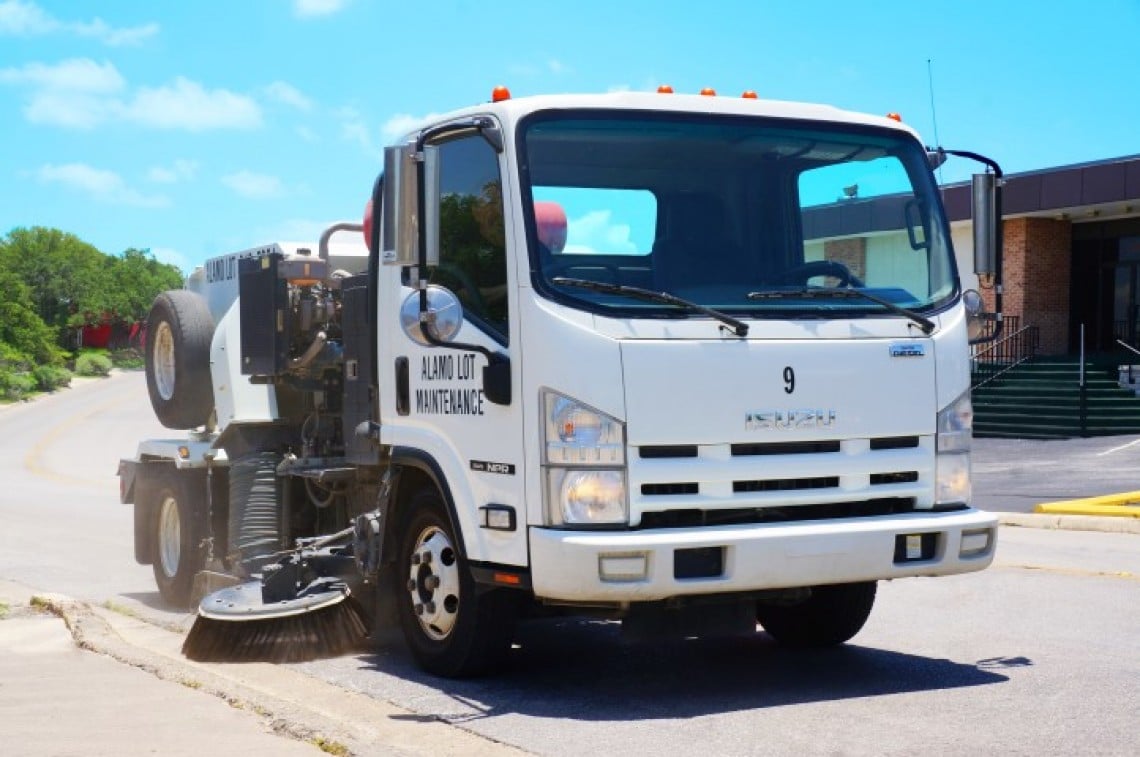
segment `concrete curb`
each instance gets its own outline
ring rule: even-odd
[[[435,719],[409,712],[387,702],[341,688],[284,666],[266,663],[202,664],[184,659],[180,652],[183,635],[122,613],[96,607],[56,594],[35,594],[30,602],[61,617],[78,645],[162,678],[221,698],[235,708],[248,710],[264,718],[275,732],[315,745],[327,752],[340,755],[393,755],[518,757],[527,753]]]
[[[1140,534],[1140,518],[1100,517],[1089,515],[1063,514],[1043,514],[997,513],[1001,526],[1062,530],[1090,531],[1112,533]]]

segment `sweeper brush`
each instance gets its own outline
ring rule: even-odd
[[[362,648],[368,637],[369,629],[364,610],[350,587],[361,585],[351,549],[330,547],[330,543],[352,533],[348,531],[318,540],[287,556],[278,563],[265,565],[259,579],[221,589],[203,598],[198,606],[198,615],[182,647],[183,654],[190,659],[205,662],[297,662],[342,655]]]
[[[344,587],[308,594],[293,600],[284,600],[267,605],[261,602],[261,582],[250,582],[216,592],[204,599],[194,624],[184,642],[182,652],[189,659],[205,662],[299,662],[342,655],[361,649],[368,636],[368,626],[360,606]]]

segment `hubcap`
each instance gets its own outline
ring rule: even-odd
[[[164,400],[172,399],[175,388],[175,358],[174,337],[169,322],[163,321],[159,323],[153,338],[152,355],[154,368],[153,373],[157,391]]]
[[[170,578],[175,578],[179,567],[181,545],[180,530],[180,522],[177,503],[173,497],[168,496],[163,499],[160,507],[158,525],[158,555],[163,574]]]
[[[430,638],[438,641],[446,638],[452,631],[458,618],[460,581],[457,553],[448,536],[442,529],[433,526],[423,530],[418,537],[408,565],[409,573],[407,588],[412,606],[423,632]]]

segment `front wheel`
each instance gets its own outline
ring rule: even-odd
[[[188,606],[194,577],[204,566],[205,554],[201,544],[202,523],[196,518],[181,482],[171,478],[158,487],[154,503],[154,548],[152,564],[155,581],[163,600],[172,606],[184,608]]]
[[[466,561],[462,554],[438,493],[433,489],[424,489],[414,496],[409,505],[401,533],[397,568],[394,572],[401,627],[413,656],[421,667],[432,674],[453,678],[467,677],[488,673],[500,664],[508,649],[515,618],[512,598],[501,589],[478,593]]]
[[[859,632],[868,618],[874,602],[876,591],[876,582],[867,582],[814,587],[809,598],[802,602],[790,605],[776,604],[760,604],[757,608],[757,620],[770,635],[783,645],[799,647],[824,647],[842,644]]]

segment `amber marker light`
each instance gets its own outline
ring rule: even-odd
[[[511,98],[511,94],[509,90],[506,86],[500,85],[494,88],[492,92],[492,102],[502,102]]]
[[[901,123],[902,119],[900,114],[896,112],[891,112],[887,114],[886,113],[886,117],[897,122]]]
[[[705,87],[700,90],[700,95],[705,96],[716,96],[716,90],[710,87]]]
[[[658,86],[657,93],[664,94],[673,94],[674,92],[673,88],[667,84],[663,84]]]
[[[752,100],[758,99],[757,93],[753,90],[747,90],[742,93],[741,97],[745,99],[754,99]]]

